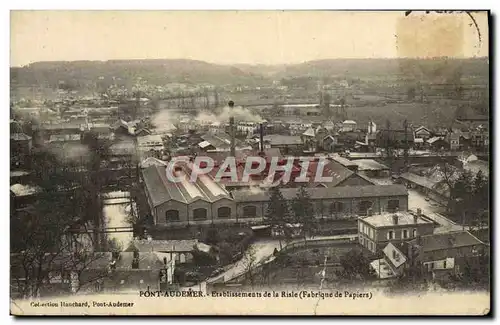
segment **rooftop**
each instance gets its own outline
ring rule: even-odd
[[[441,233],[429,235],[421,236],[418,245],[422,246],[425,253],[426,252],[440,250],[444,250],[461,247],[480,245],[484,244],[483,242],[469,232],[467,231],[454,231],[456,232]]]
[[[190,239],[188,240],[133,240],[125,251],[129,252],[137,250],[140,252],[179,252],[177,253],[185,252],[189,252],[193,251],[196,247],[200,250],[204,251],[208,251],[210,248],[210,246],[200,242],[196,239]]]
[[[208,202],[213,202],[223,198],[231,199],[229,193],[212,179],[210,176],[204,175],[198,176],[196,182],[191,182],[187,175],[190,175],[192,165],[179,163],[175,166],[182,166],[183,171],[175,175],[183,180],[179,182],[173,182],[167,179],[167,172],[166,167],[159,165],[154,165],[144,168],[142,172],[145,185],[154,206],[160,205],[170,200],[175,200],[184,203],[190,203],[197,200],[204,200]]]
[[[389,167],[386,166],[372,159],[361,159],[353,161],[358,167],[359,172],[360,171],[371,170],[389,170]]]
[[[264,142],[269,142],[271,146],[290,145],[301,145],[303,144],[302,140],[300,136],[282,135],[274,134],[276,135],[268,135],[264,136]]]
[[[391,243],[390,243],[386,245],[386,246],[383,250],[383,251],[387,258],[390,262],[395,268],[398,268],[405,263],[407,259],[405,255],[395,246]]]
[[[397,225],[404,226],[404,225],[427,224],[435,224],[432,220],[422,215],[417,218],[416,223],[415,220],[416,214],[410,211],[401,211],[403,212],[391,213],[386,213],[359,218],[366,223],[376,228],[392,226],[396,225],[394,222],[394,217],[397,216]],[[391,186],[390,184],[386,186]]]
[[[163,146],[163,141],[161,136],[159,135],[145,135],[147,136],[143,136],[137,137],[137,143],[139,147],[148,146]]]
[[[390,196],[405,196],[409,194],[405,186],[401,185],[366,185],[364,186],[353,186],[331,187],[325,188],[321,187],[313,188],[307,188],[306,190],[312,199],[325,199],[348,198],[354,198]],[[238,202],[264,202],[269,201],[270,194],[266,191],[254,191],[250,190],[243,190],[233,193],[234,200]],[[298,188],[282,188],[281,192],[284,198],[288,200],[291,200],[295,198],[298,192]]]

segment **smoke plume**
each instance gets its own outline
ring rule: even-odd
[[[174,126],[179,120],[179,116],[176,114],[168,110],[162,110],[153,116],[151,120],[152,125],[159,131],[162,132],[167,132],[175,130],[175,126]]]
[[[203,112],[197,115],[195,119],[196,122],[206,124],[207,122],[211,123],[218,122],[223,123],[227,123],[230,117],[234,117],[236,122],[250,122],[259,123],[264,121],[261,116],[252,112],[248,109],[240,106],[236,106],[233,108],[229,108],[228,106],[224,106],[217,114]]]

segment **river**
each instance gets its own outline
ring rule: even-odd
[[[104,195],[104,203],[103,212],[105,223],[105,227],[131,227],[131,224],[127,220],[131,212],[136,213],[136,203],[131,201],[129,192],[117,191],[113,192],[109,192]],[[133,232],[111,232],[107,234],[108,240],[115,240],[122,250],[125,250],[129,245],[133,237]]]

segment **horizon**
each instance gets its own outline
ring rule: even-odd
[[[222,66],[236,66],[240,65],[273,67],[284,66],[297,65],[314,62],[327,61],[345,61],[380,60],[454,60],[485,60],[489,59],[489,56],[458,57],[457,57],[440,56],[442,57],[394,57],[366,58],[330,58],[310,60],[300,62],[268,64],[262,63],[248,63],[244,62],[226,63],[217,63],[198,59],[186,58],[141,58],[119,59],[89,60],[52,60],[31,62],[28,64],[21,66],[10,66],[10,68],[22,68],[29,67],[30,65],[50,63],[54,64],[57,63],[79,63],[83,62],[90,63],[124,62],[131,61],[193,61]]]
[[[477,29],[468,15],[459,12],[451,14],[422,14],[417,11],[406,17],[402,11],[181,11],[11,11],[11,42],[10,67],[21,67],[37,62],[109,61],[124,60],[176,60],[180,58],[222,65],[288,65],[320,60],[424,58],[440,57],[461,58],[488,57],[489,49],[488,12],[473,12]]]

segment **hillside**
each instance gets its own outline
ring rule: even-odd
[[[182,59],[162,60],[120,60],[98,61],[46,62],[39,62],[18,68],[11,68],[11,83],[13,87],[39,85],[44,85],[55,89],[61,80],[75,89],[89,88],[112,83],[129,87],[136,83],[139,76],[150,84],[163,85],[169,83],[188,83],[197,84],[208,83],[216,85],[233,84],[259,85],[266,84],[273,80],[277,80],[301,77],[316,79],[316,78],[355,79],[359,78],[390,83],[394,81],[416,81],[434,84],[455,84],[459,81],[463,84],[477,84],[488,85],[489,65],[487,58],[467,59],[454,59],[440,58],[427,60],[417,59],[338,59],[310,61],[298,64],[282,65],[250,65],[246,64],[222,65],[195,60]]]
[[[15,86],[26,86],[42,84],[55,88],[61,80],[78,88],[114,79],[115,83],[128,86],[135,83],[138,76],[152,84],[161,84],[181,82],[186,83],[208,83],[217,85],[242,83],[249,84],[262,81],[263,76],[241,70],[236,67],[213,64],[195,60],[179,59],[177,60],[113,60],[107,61],[37,62],[24,67],[16,68],[11,68],[11,83]]]
[[[489,64],[487,58],[456,59],[444,58],[438,58],[434,59],[338,59],[309,61],[301,64],[288,65],[279,73],[275,76],[283,78],[300,76],[323,77],[327,76],[359,77],[383,77],[396,76],[400,78],[424,78],[434,79],[440,76],[450,76],[459,73],[463,76],[475,76],[487,80],[489,75]]]

